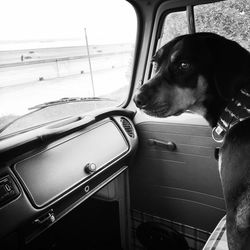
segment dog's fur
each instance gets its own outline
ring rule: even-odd
[[[155,73],[153,77],[139,88],[134,98],[135,104],[148,115],[159,117],[166,117],[174,115],[178,115],[187,110],[193,111],[202,115],[207,120],[211,127],[215,126],[221,114],[227,105],[234,96],[242,87],[250,85],[250,53],[235,42],[215,34],[211,33],[198,33],[187,35],[179,36],[160,48],[152,59],[155,64]],[[227,134],[219,154],[219,168],[226,205],[227,213],[227,233],[229,250],[250,249],[250,118],[232,128]]]

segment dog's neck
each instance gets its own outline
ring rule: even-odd
[[[204,107],[202,116],[206,119],[209,124],[211,128],[215,127],[221,115],[229,102],[229,101],[227,102],[218,98],[213,100],[205,100],[203,104]]]
[[[222,114],[226,108],[231,102],[233,99],[237,98],[240,94],[242,89],[246,89],[250,94],[250,76],[243,81],[236,78],[233,82],[228,82],[227,88],[227,94],[226,96],[222,96],[222,94],[215,88],[214,87],[211,91],[212,94],[207,93],[207,97],[205,101],[203,103],[203,107],[204,105],[206,111],[204,115],[203,114],[204,118],[209,122],[210,127],[214,128],[217,124]]]
[[[220,114],[215,126],[213,126],[213,130],[212,135],[215,141],[220,142],[222,142],[227,132],[238,123],[250,118],[250,86],[246,86],[242,88],[241,88],[239,92],[227,103],[227,105]]]
[[[209,86],[208,92],[208,97],[204,103],[204,105],[207,111],[205,117],[209,123],[212,128],[215,127],[220,117],[224,110],[229,104],[234,97],[239,93],[242,88],[249,88],[250,84],[250,53],[241,47],[240,46],[236,47],[235,45],[231,47],[232,53],[227,53],[224,51],[221,55],[220,52],[225,48],[221,47],[217,52],[217,61],[206,76],[208,80]]]

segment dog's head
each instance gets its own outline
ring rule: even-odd
[[[189,110],[200,113],[208,119],[208,113],[221,109],[223,105],[230,98],[235,89],[234,83],[239,77],[239,73],[244,69],[238,64],[243,64],[247,56],[249,62],[249,53],[236,43],[215,34],[209,33],[197,33],[178,37],[168,43],[158,50],[152,60],[155,65],[155,72],[152,78],[141,86],[134,97],[135,105],[149,115],[159,117],[166,117],[180,114],[185,111]],[[219,114],[209,114],[216,120]],[[211,124],[215,121],[209,121]],[[236,72],[234,76],[232,72]]]

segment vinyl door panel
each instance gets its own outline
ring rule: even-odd
[[[211,130],[208,126],[191,124],[171,123],[155,121],[145,121],[136,124],[137,131],[139,136],[139,146],[134,166],[131,170],[131,197],[132,208],[147,213],[202,229],[208,231],[212,231],[214,227],[220,219],[225,213],[225,207],[217,164],[218,164],[214,157],[214,149],[217,145],[211,137]],[[151,140],[156,140],[162,142],[173,142],[176,146],[176,151],[170,151],[165,147],[161,145],[153,144]]]

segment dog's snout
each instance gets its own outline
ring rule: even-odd
[[[151,81],[145,83],[139,88],[135,94],[134,98],[133,99],[137,107],[141,109],[144,109],[151,105],[152,103],[153,98],[155,93],[155,89],[152,85],[152,80],[149,80]]]
[[[138,91],[135,95],[134,97],[134,101],[137,107],[141,109],[142,108],[146,106],[147,101],[147,97],[142,91]]]

